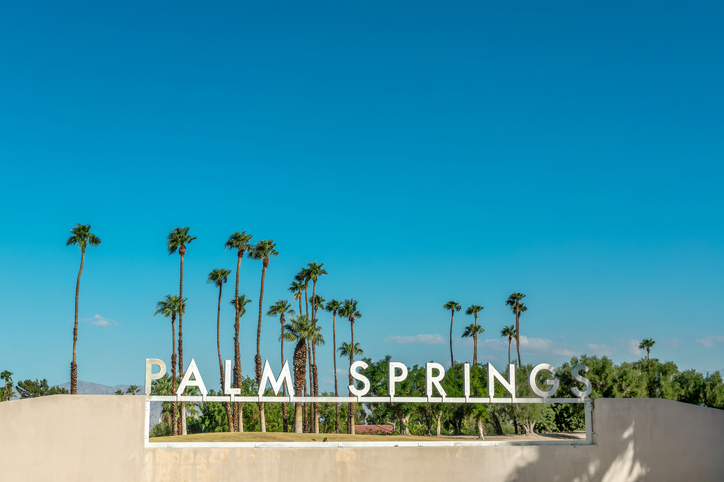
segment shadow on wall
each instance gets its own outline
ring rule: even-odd
[[[724,481],[724,458],[721,451],[724,444],[724,410],[713,409],[660,399],[596,399],[594,403],[593,422],[594,446],[572,446],[565,456],[541,446],[533,460],[518,467],[505,479],[510,482],[525,482],[539,480],[541,474],[556,474],[556,478],[551,480],[586,482],[625,482],[678,480],[715,481]]]
[[[539,480],[541,473],[558,473],[558,478],[552,480],[584,482],[631,482],[642,481],[652,468],[640,457],[640,449],[634,436],[635,432],[635,421],[620,436],[617,451],[603,449],[599,447],[576,447],[571,450],[575,452],[589,449],[588,464],[573,463],[569,464],[557,457],[548,456],[542,447],[535,461],[521,467],[512,474],[507,480],[511,482],[524,482]],[[556,471],[551,471],[551,465],[557,465]],[[581,473],[575,472],[576,467]],[[587,466],[585,470],[580,469]]]

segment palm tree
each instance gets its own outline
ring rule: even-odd
[[[299,301],[299,313],[303,315],[302,300],[302,294],[304,290],[304,282],[301,282],[295,279],[296,280],[292,281],[288,291],[292,292],[292,298]]]
[[[501,336],[507,336],[509,344],[508,349],[508,365],[510,365],[511,361],[510,353],[512,340],[516,333],[514,324],[509,326],[505,326],[503,330],[501,330]]]
[[[454,315],[455,311],[461,311],[461,305],[454,301],[450,301],[444,305],[444,309],[451,311],[452,315],[451,319],[450,338],[451,363],[451,367],[454,366],[454,361],[452,343],[453,324],[454,320]]]
[[[12,378],[13,373],[5,370],[0,374],[0,378],[4,380],[5,384],[3,394],[4,395],[0,400],[1,401],[9,401],[11,396],[13,382],[11,376]]]
[[[333,314],[333,348],[334,371],[335,393],[335,397],[338,397],[338,390],[337,373],[336,358],[334,351],[335,346],[336,348],[336,331],[335,326],[337,314],[342,305],[339,301],[333,299],[329,301],[324,309]],[[339,404],[335,402],[335,431],[339,434]]]
[[[510,295],[506,302],[507,305],[511,307],[511,311],[515,314],[516,320],[516,346],[518,357],[518,366],[521,367],[522,366],[522,362],[520,354],[520,314],[528,309],[521,301],[526,295],[521,293],[515,292]]]
[[[221,389],[223,392],[224,382],[224,370],[220,347],[220,310],[223,284],[225,284],[231,271],[224,269],[214,269],[208,274],[207,283],[214,283],[215,286],[219,288],[219,294],[217,306],[217,347],[220,372],[220,383]],[[233,431],[233,420],[230,403],[226,403],[225,405],[229,427],[229,432]]]
[[[316,362],[316,345],[312,343],[312,390],[315,397],[319,396],[318,385],[318,368]],[[315,294],[316,288],[316,282],[315,280],[313,291],[312,301],[313,325],[317,328],[317,311],[320,306],[324,307],[324,298]],[[319,433],[319,403],[315,401],[313,405],[314,417],[313,415],[314,423],[314,433]]]
[[[160,314],[167,318],[171,317],[172,335],[172,355],[171,359],[172,377],[171,381],[172,389],[172,393],[176,393],[177,369],[176,344],[175,329],[175,320],[180,311],[185,310],[185,299],[182,307],[180,297],[169,294],[161,301],[157,302],[156,307],[157,309],[153,316]],[[173,435],[178,435],[177,406],[174,400],[172,415],[172,431]]]
[[[473,365],[477,365],[477,341],[478,335],[486,331],[480,325],[474,324],[469,324],[465,329],[462,336],[464,338],[468,337],[472,337],[474,342],[474,348]]]
[[[354,327],[355,319],[361,318],[361,314],[357,309],[358,300],[350,299],[346,299],[339,310],[340,316],[349,319],[351,326],[351,346],[355,346],[354,341]],[[354,419],[354,412],[355,406],[354,402],[350,402],[348,409],[348,434],[355,434]],[[349,381],[351,387],[353,383],[351,372],[351,367],[354,362],[354,350],[350,350],[349,355],[350,362]],[[352,396],[351,390],[349,395]]]
[[[313,325],[305,315],[300,315],[291,319],[284,327],[285,331],[283,337],[286,341],[292,342],[296,342],[293,360],[295,397],[303,397],[303,392],[304,382],[306,378],[306,360],[308,352],[307,345],[307,340],[315,336],[315,331]],[[302,406],[302,402],[295,402],[294,429],[295,433],[303,433]]]
[[[351,345],[343,341],[338,349],[338,353],[341,358],[349,358],[351,353]],[[363,350],[360,347],[360,343],[355,343],[354,348],[354,355],[358,355],[360,356],[364,354]]]
[[[478,321],[478,313],[482,311],[484,307],[477,305],[472,305],[466,309],[466,315],[474,315],[474,326],[478,326],[477,319]],[[477,365],[477,334],[483,332],[482,327],[479,332],[471,333],[473,337],[474,343],[474,350],[473,365]],[[463,337],[467,336],[464,333]]]
[[[293,316],[295,313],[290,304],[287,300],[280,299],[271,306],[267,312],[267,316],[279,316],[281,327],[281,334],[280,338],[281,344],[281,366],[284,366],[284,356],[283,352],[284,340],[284,326],[286,321],[285,314],[289,314]],[[288,432],[287,406],[285,401],[282,404],[283,430],[284,432]],[[282,386],[284,396],[286,396],[286,385]]]
[[[265,274],[269,264],[270,257],[276,257],[279,253],[274,249],[276,244],[271,239],[259,241],[248,253],[249,257],[256,260],[262,260],[263,264],[262,273],[258,317],[257,339],[256,342],[257,352],[255,358],[255,362],[257,385],[261,384],[262,369],[260,351],[260,340],[264,290]],[[264,402],[259,402],[260,416],[260,424],[261,432],[266,432]]]
[[[233,249],[237,250],[237,261],[234,300],[239,297],[239,277],[241,260],[245,252],[252,248],[251,241],[253,235],[247,235],[244,230],[242,233],[236,232],[231,235],[225,244],[225,249]],[[242,377],[241,362],[239,342],[240,318],[240,311],[239,306],[235,306],[235,322],[233,383],[235,388],[241,388],[242,384]],[[234,427],[229,430],[234,431],[243,432],[243,404],[239,403],[235,403],[233,408],[235,412],[233,419],[234,423]]]
[[[71,394],[77,394],[77,373],[76,354],[78,326],[78,313],[79,291],[80,281],[84,263],[85,251],[87,246],[95,247],[101,244],[101,240],[90,232],[91,225],[85,225],[77,224],[77,226],[71,229],[71,235],[66,242],[66,246],[77,245],[81,248],[81,262],[76,284],[75,303],[75,311],[73,337],[73,347],[71,367]]]
[[[183,299],[183,270],[184,258],[186,251],[186,245],[197,238],[188,235],[189,227],[183,228],[175,228],[168,236],[168,246],[169,256],[178,250],[180,257],[180,275],[179,298]],[[183,355],[182,320],[183,310],[179,312],[179,337],[178,341],[179,349],[179,373],[184,374]],[[186,436],[186,417],[185,402],[181,401],[181,433]]]
[[[653,339],[643,339],[637,348],[642,349],[646,349],[647,351],[647,360],[651,359],[650,358],[650,349],[654,346],[655,342]]]

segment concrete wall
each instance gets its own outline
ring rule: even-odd
[[[456,480],[487,481],[656,481],[679,480],[724,481],[724,411],[704,408],[663,400],[635,399],[600,399],[595,401],[593,416],[594,445],[552,446],[505,446],[354,448],[144,448],[143,434],[145,402],[143,397],[119,396],[60,396],[0,403],[0,480],[61,481],[228,481],[239,480],[268,481],[424,481]]]

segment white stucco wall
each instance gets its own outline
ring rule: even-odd
[[[145,406],[143,397],[119,396],[60,396],[0,403],[0,480],[61,481],[230,481],[234,480],[275,481],[428,481],[660,481],[677,480],[724,481],[724,411],[704,408],[663,400],[637,399],[599,399],[594,402],[593,422],[594,445],[546,446],[311,448],[144,448],[143,431]]]

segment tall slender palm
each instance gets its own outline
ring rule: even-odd
[[[263,265],[262,269],[258,319],[257,337],[256,344],[257,352],[255,358],[255,362],[257,385],[261,384],[262,369],[260,351],[260,340],[264,290],[265,276],[270,261],[270,257],[276,257],[279,253],[274,249],[276,244],[271,239],[259,241],[253,249],[249,251],[249,257],[256,260],[262,260]],[[259,405],[260,413],[260,427],[262,432],[266,432],[266,425],[264,403],[260,401]]]
[[[285,331],[283,337],[286,341],[292,342],[296,342],[293,360],[295,397],[303,397],[303,389],[306,376],[307,340],[314,336],[314,328],[310,320],[304,315],[299,315],[291,319],[284,327]],[[303,433],[302,406],[302,402],[295,402],[294,429],[295,433]]]
[[[81,261],[77,279],[75,297],[75,311],[73,335],[73,346],[71,368],[70,372],[71,382],[71,394],[77,394],[77,366],[76,361],[78,322],[79,290],[81,276],[84,264],[85,252],[87,246],[95,247],[101,244],[101,240],[90,232],[91,225],[85,225],[77,224],[77,226],[71,229],[71,235],[66,242],[66,246],[77,245],[81,248]]]
[[[221,391],[223,391],[224,383],[224,369],[220,347],[220,311],[223,285],[227,282],[228,277],[231,272],[230,270],[222,269],[214,269],[208,274],[207,283],[214,283],[215,286],[219,288],[219,294],[217,306],[217,347],[220,372],[220,383]],[[227,414],[227,418],[230,432],[233,431],[233,418],[230,404],[226,402],[225,406]]]
[[[295,276],[295,282],[303,284],[304,298],[304,311],[310,322],[314,323],[309,314],[308,289],[308,285],[311,278],[310,273],[308,268],[302,267],[299,272]],[[309,356],[307,357],[308,363],[308,373],[309,381],[305,380],[304,392],[307,396],[307,388],[312,394],[312,355],[311,357],[312,348],[307,339],[307,349]],[[308,427],[310,417],[308,413],[308,406],[305,402],[304,406],[305,428],[305,432],[309,432]],[[300,294],[300,304],[301,302],[301,292]],[[301,313],[301,306],[300,308],[300,315]]]
[[[485,330],[480,325],[474,324],[469,324],[465,329],[462,335],[463,338],[472,337],[474,342],[474,346],[473,365],[477,365],[477,341],[478,335],[483,333]]]
[[[179,298],[183,299],[183,274],[184,258],[186,251],[186,245],[196,239],[196,237],[191,237],[188,233],[189,227],[183,228],[175,228],[168,236],[167,244],[169,255],[173,254],[178,250],[180,257],[180,273]],[[184,374],[183,355],[182,320],[183,314],[183,310],[179,312],[179,337],[178,341],[179,351],[179,373]],[[186,436],[186,417],[185,402],[181,401],[181,428],[180,433]]]
[[[337,314],[342,305],[339,301],[332,299],[327,304],[324,309],[333,314],[333,347],[334,375],[335,397],[338,397],[338,389],[336,357],[334,351],[336,344],[336,331],[335,326]],[[335,431],[339,434],[339,404],[335,401]]]
[[[512,340],[516,333],[514,324],[509,326],[505,326],[503,330],[501,330],[501,336],[503,337],[507,336],[509,345],[508,348],[508,366],[511,362],[511,356],[510,354],[511,350],[511,346]]]
[[[176,390],[177,372],[176,337],[175,334],[175,320],[180,311],[185,310],[185,299],[183,305],[179,296],[169,294],[161,301],[157,302],[156,307],[157,309],[153,316],[160,314],[167,318],[171,317],[172,335],[172,353],[171,360],[172,378],[171,382],[173,394]],[[178,435],[177,402],[173,400],[172,405],[172,431],[173,435]]]
[[[478,313],[482,311],[484,307],[477,305],[472,305],[466,309],[466,315],[474,315],[474,326],[478,327]],[[472,334],[474,342],[474,350],[473,365],[477,365],[477,334],[482,332],[485,330],[481,330],[481,331],[473,333]],[[464,333],[463,337],[467,336]]]
[[[285,361],[284,358],[284,327],[286,320],[285,315],[289,314],[293,316],[295,313],[290,304],[287,300],[281,299],[271,305],[267,313],[267,316],[279,316],[281,327],[281,334],[280,338],[281,344],[281,366],[284,366]],[[285,401],[282,405],[283,431],[288,433],[287,405]],[[286,386],[283,385],[283,395],[286,396]]]
[[[349,319],[351,326],[351,346],[355,346],[354,341],[354,324],[356,319],[361,318],[361,314],[357,308],[358,301],[351,299],[346,299],[339,310],[340,316]],[[354,417],[355,404],[351,401],[348,408],[348,433],[355,434]],[[349,385],[353,386],[353,381],[351,373],[351,367],[354,362],[354,350],[350,350],[349,355],[350,364],[349,379]],[[350,390],[350,397],[352,394]]]
[[[295,279],[296,280],[292,281],[288,291],[292,292],[292,298],[299,301],[299,313],[303,315],[302,300],[302,296],[304,289],[304,282],[299,281]]]
[[[338,349],[338,353],[341,358],[349,358],[351,351],[351,344],[344,342],[343,341]],[[360,347],[360,343],[354,343],[354,355],[360,356],[364,354],[363,350]]]
[[[318,367],[316,363],[316,345],[312,342],[312,388],[313,396],[317,397],[319,396],[318,383]],[[324,307],[324,298],[316,294],[316,281],[313,275],[312,279],[314,282],[312,300],[312,311],[313,317],[312,322],[316,329],[317,326],[317,311],[320,306]],[[313,407],[314,433],[319,433],[319,402],[314,402]]]
[[[517,292],[510,295],[506,302],[507,305],[511,307],[511,311],[515,314],[516,320],[516,346],[518,357],[518,366],[521,367],[522,366],[522,362],[520,354],[520,317],[521,313],[527,310],[527,307],[520,301],[527,295]]]
[[[239,295],[239,277],[241,260],[245,253],[253,247],[250,243],[253,235],[247,235],[244,230],[242,233],[236,232],[231,235],[225,244],[225,249],[235,249],[237,252],[237,261],[234,300],[238,299]],[[239,306],[235,306],[235,319],[234,356],[233,383],[235,388],[241,388],[242,384],[242,373],[239,340],[240,320],[240,310]],[[234,427],[229,430],[243,432],[243,404],[237,402],[234,405]]]
[[[243,294],[240,295],[236,296],[230,300],[230,304],[235,306],[238,314],[236,325],[237,327],[234,342],[237,347],[239,343],[239,331],[238,327],[240,324],[240,320],[246,313],[246,305],[252,301]],[[235,430],[239,432],[244,432],[243,417],[243,404],[239,402],[235,402],[232,407],[233,409],[233,422],[236,427]],[[236,388],[242,388],[242,382],[240,378],[238,384],[235,381]],[[239,375],[241,372],[239,369]]]
[[[444,305],[444,309],[451,311],[452,315],[451,319],[450,336],[450,341],[451,363],[451,367],[454,366],[454,361],[452,343],[453,325],[455,312],[461,310],[461,305],[454,301],[450,301]]]
[[[646,349],[647,351],[647,360],[651,359],[650,358],[650,349],[654,346],[655,342],[653,339],[643,339],[637,348],[642,349]]]

